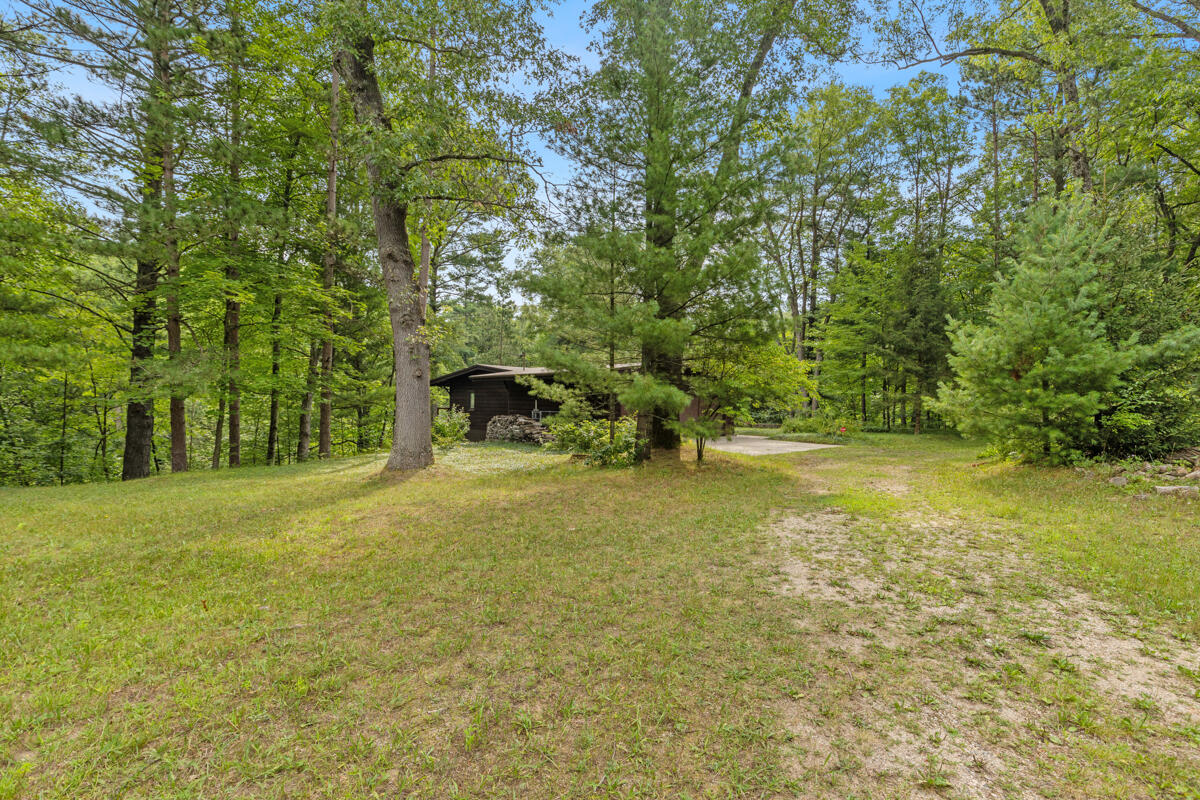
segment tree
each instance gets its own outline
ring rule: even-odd
[[[386,468],[398,470],[421,468],[432,463],[429,380],[431,348],[425,331],[429,262],[413,255],[410,226],[410,206],[416,202],[471,200],[499,205],[512,205],[511,184],[480,184],[469,168],[475,164],[485,168],[521,163],[521,157],[497,132],[476,126],[468,117],[470,108],[487,108],[487,117],[528,116],[529,110],[499,96],[499,79],[543,53],[539,30],[530,18],[530,6],[501,3],[449,3],[421,15],[409,6],[370,9],[361,1],[341,7],[337,64],[352,99],[369,181],[379,258],[387,291],[393,331],[396,401],[392,448]],[[411,94],[421,100],[397,105],[386,100],[380,76],[414,69],[428,53],[437,53],[442,66]],[[553,68],[550,58],[540,68]]]
[[[727,5],[705,2],[683,3],[660,0],[647,3],[617,1],[596,6],[592,21],[600,32],[601,66],[575,85],[566,100],[574,115],[559,128],[558,147],[581,164],[580,186],[607,192],[615,179],[623,199],[616,226],[630,235],[618,260],[629,268],[621,280],[631,286],[638,302],[628,322],[640,352],[641,372],[622,394],[622,401],[638,411],[641,459],[655,450],[676,451],[681,443],[677,415],[686,401],[684,366],[691,342],[745,334],[744,320],[762,318],[768,304],[764,272],[749,233],[758,223],[761,208],[751,193],[763,166],[746,159],[746,137],[754,127],[778,116],[791,92],[789,65],[801,60],[806,46],[815,43],[836,51],[833,33],[840,31],[842,7],[832,7],[822,14],[798,15],[793,0]],[[613,263],[613,258],[597,258],[595,264]]]
[[[983,434],[1006,450],[1034,460],[1068,461],[1094,446],[1097,436],[1096,415],[1107,405],[1138,357],[1134,337],[1121,342],[1110,342],[1100,311],[1103,300],[1099,264],[1114,247],[1108,231],[1089,222],[1087,205],[1076,204],[1056,211],[1047,205],[1038,210],[1014,243],[1016,254],[1007,275],[999,277],[982,324],[956,322],[951,327],[953,382],[943,385],[936,405],[954,420],[965,434]]]

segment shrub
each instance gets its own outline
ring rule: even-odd
[[[781,426],[782,433],[811,433],[829,436],[845,436],[861,432],[860,422],[854,417],[837,416],[818,413],[810,417],[791,417],[784,420]]]
[[[615,434],[610,442],[610,426],[608,420],[586,419],[555,415],[545,423],[555,438],[547,447],[561,451],[583,455],[586,463],[597,466],[627,466],[634,463],[636,442],[636,424],[633,417],[624,417],[618,420],[615,427]]]
[[[470,427],[470,421],[469,414],[457,406],[439,410],[432,423],[432,440],[434,445],[438,447],[449,447],[465,441]]]

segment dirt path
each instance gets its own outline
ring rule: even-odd
[[[837,445],[779,440],[770,439],[764,436],[746,435],[737,435],[730,437],[710,440],[706,446],[712,449],[726,452],[753,455],[773,455],[796,452],[800,452],[838,447]]]
[[[778,589],[793,600],[802,644],[800,681],[781,711],[794,738],[789,744],[790,770],[807,797],[927,797],[994,798],[1200,797],[1200,648],[1060,582],[1045,565],[1023,550],[1019,537],[1001,521],[949,517],[922,506],[908,466],[891,465],[864,470],[855,485],[879,496],[885,514],[856,515],[836,506],[777,520],[772,529],[779,541]],[[814,474],[809,464],[809,490],[836,492],[842,476]]]

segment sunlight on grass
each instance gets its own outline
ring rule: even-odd
[[[283,469],[247,469],[108,485],[0,492],[0,576],[7,604],[0,631],[6,657],[0,670],[0,796],[112,797],[327,796],[452,796],[591,797],[609,792],[650,796],[773,791],[782,785],[775,748],[772,677],[788,667],[786,626],[764,581],[748,579],[762,553],[756,529],[772,507],[785,502],[786,474],[742,464],[661,465],[638,471],[599,471],[561,464],[563,457],[525,448],[470,446],[443,455],[435,470],[400,481],[379,477],[380,458],[357,458]]]

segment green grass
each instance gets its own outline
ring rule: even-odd
[[[769,707],[792,648],[777,599],[754,573],[764,545],[754,531],[786,496],[786,473],[731,463],[700,471],[689,465],[598,472],[528,449],[472,446],[453,451],[434,470],[404,482],[378,478],[379,458],[349,459],[308,466],[201,473],[133,483],[0,492],[0,585],[5,600],[0,629],[0,796],[120,797],[597,797],[705,796],[771,792],[784,785],[774,744],[781,730]]]
[[[931,745],[895,780],[870,773],[871,748],[854,739],[880,726],[953,741],[961,733],[925,730],[929,715],[1012,696],[1044,698],[1042,728],[996,734],[1012,754],[1046,764],[1038,791],[1097,786],[1137,796],[1183,797],[1197,775],[1194,760],[1171,752],[1200,731],[1136,723],[1160,713],[1151,697],[1114,711],[1040,617],[1024,613],[1062,581],[1136,613],[1142,629],[1170,631],[1180,643],[1200,632],[1200,529],[1195,504],[1169,497],[1140,500],[1073,472],[974,463],[976,447],[942,437],[870,436],[848,447],[762,459],[714,453],[709,464],[655,464],[631,470],[596,470],[535,449],[471,445],[443,453],[436,468],[406,480],[379,476],[380,457],[156,478],[129,484],[0,491],[0,797],[437,797],[832,797],[962,793],[953,763]],[[965,566],[918,548],[958,531],[997,530],[985,552],[1029,554],[1036,566],[1001,588],[1011,608],[995,627],[956,628],[923,610],[980,596]],[[789,557],[829,566],[833,587],[878,581],[895,603],[890,611],[781,593],[779,563]],[[782,515],[809,515],[833,509],[853,520],[844,530],[856,545],[836,564],[812,542],[789,555],[770,526]],[[806,768],[795,767],[806,736],[793,720],[797,708],[824,733],[847,726]],[[937,656],[964,648],[939,686],[916,685],[926,644]],[[899,625],[915,644],[896,650],[876,625]],[[909,522],[921,513],[952,521],[914,536]],[[1179,661],[1178,675],[1200,674],[1200,662]],[[872,655],[848,657],[862,642]]]

